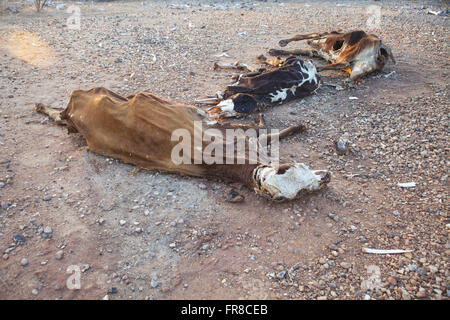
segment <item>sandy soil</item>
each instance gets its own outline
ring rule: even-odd
[[[449,25],[447,17],[427,14],[428,9],[441,10],[439,1],[399,1],[213,2],[206,1],[182,2],[147,1],[142,2],[64,3],[80,8],[80,30],[69,30],[69,14],[52,6],[37,14],[30,5],[17,5],[18,13],[0,11],[0,196],[0,299],[103,299],[220,299],[449,299],[448,150],[448,117]],[[308,123],[308,132],[282,142],[281,161],[301,161],[314,168],[327,168],[333,173],[329,188],[288,203],[271,203],[242,188],[244,203],[226,203],[231,184],[147,171],[132,172],[133,166],[90,153],[81,136],[73,135],[32,110],[35,102],[64,108],[72,89],[105,86],[124,95],[145,91],[187,103],[222,89],[230,82],[231,71],[212,71],[212,65],[224,51],[231,59],[256,65],[255,56],[277,46],[278,40],[296,33],[361,29],[378,34],[392,49],[398,62],[358,84],[348,86],[342,73],[323,73],[323,81],[342,85],[343,91],[323,85],[316,95],[264,111],[270,127],[279,128],[302,121]],[[67,289],[68,267],[76,265],[82,269],[80,290]],[[377,255],[362,253],[364,247],[383,249],[411,249],[411,254]],[[337,155],[334,142],[345,135],[352,142],[349,154]],[[381,7],[380,24],[367,24],[369,5]],[[401,182],[416,182],[413,188],[399,188]],[[304,46],[294,42],[289,48]]]

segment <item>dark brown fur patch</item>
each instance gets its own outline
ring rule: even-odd
[[[362,38],[366,37],[366,33],[363,31],[354,31],[346,35],[346,41],[348,45],[353,45],[359,42]],[[348,37],[350,38],[347,38]]]

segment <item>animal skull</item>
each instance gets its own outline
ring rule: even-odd
[[[260,166],[255,169],[253,175],[256,186],[255,189],[256,193],[260,194],[267,198],[278,201],[291,200],[299,196],[301,192],[306,191],[310,192],[318,190],[324,187],[330,180],[330,173],[325,170],[318,170],[314,171],[309,169],[305,164],[300,163],[298,164],[281,166],[277,169],[271,166]]]

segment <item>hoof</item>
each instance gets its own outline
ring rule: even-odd
[[[280,40],[279,42],[279,46],[284,47],[288,44],[288,41],[286,40]]]
[[[44,113],[45,107],[42,103],[36,103],[34,108],[36,112],[43,113]]]
[[[244,201],[244,197],[235,190],[230,190],[232,191],[228,194],[227,201],[230,202],[235,203]]]

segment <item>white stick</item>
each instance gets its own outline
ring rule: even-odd
[[[363,249],[361,250],[366,253],[377,254],[395,254],[408,253],[414,251],[412,250],[393,249],[382,250],[384,249],[361,248]]]

